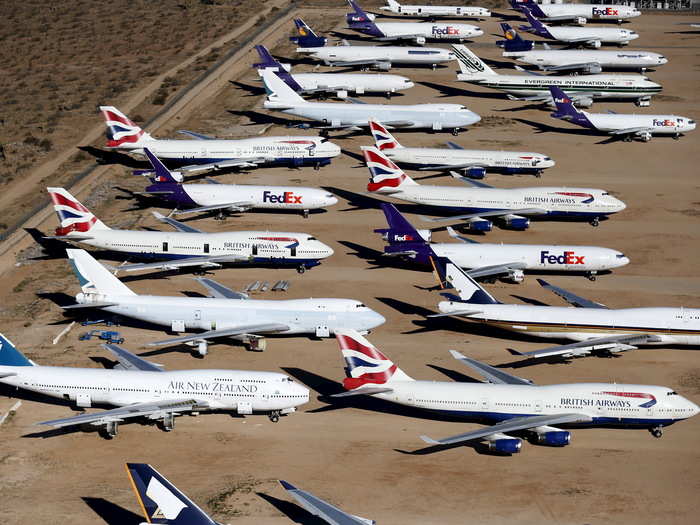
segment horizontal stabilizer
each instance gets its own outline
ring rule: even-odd
[[[454,350],[450,350],[451,355],[455,358],[468,366],[486,378],[490,383],[499,384],[526,385],[533,385],[532,381],[509,374],[500,369],[487,365],[474,359],[469,358]]]
[[[631,350],[636,348],[634,345],[649,343],[659,341],[659,337],[652,334],[626,334],[593,338],[583,341],[551,347],[545,349],[527,352],[521,352],[513,349],[509,349],[510,353],[516,355],[529,358],[542,358],[558,356],[565,358],[568,357],[578,357],[587,355],[597,351],[604,350],[608,352],[623,351]]]
[[[114,355],[125,370],[134,370],[156,372],[162,372],[164,368],[160,365],[157,365],[139,357],[132,353],[114,344],[104,344],[102,346]]]
[[[576,307],[606,309],[609,308],[602,304],[584,298],[562,288],[548,283],[548,282],[542,279],[537,279],[538,282],[542,287],[551,291],[562,298],[568,303]]]

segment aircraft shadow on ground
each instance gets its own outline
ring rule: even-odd
[[[595,144],[604,144],[616,141],[621,139],[620,137],[612,136],[608,136],[605,134],[582,128],[564,128],[556,127],[551,125],[520,118],[515,118],[514,120],[534,128],[538,134],[551,132],[574,135],[585,135],[589,136],[606,137],[601,141]]]
[[[349,241],[340,240],[337,242],[353,251],[345,253],[348,255],[353,255],[364,260],[374,266],[370,269],[383,268],[393,268],[405,270],[423,271],[427,272],[431,270],[427,267],[423,267],[401,259],[397,257],[387,257],[383,256],[383,252]]]
[[[295,503],[277,498],[260,492],[256,492],[256,495],[270,504],[279,511],[287,516],[291,520],[297,523],[305,525],[323,525],[328,523],[326,521],[313,515],[303,508]]]
[[[107,525],[140,525],[143,521],[143,517],[131,511],[109,501],[103,498],[82,497],[83,502],[104,521]]]
[[[229,113],[235,116],[242,116],[247,117],[250,121],[249,125],[265,125],[270,124],[285,127],[298,127],[299,121],[266,114],[251,110],[228,110]]]
[[[105,150],[89,146],[81,146],[78,149],[94,157],[98,164],[107,165],[112,165],[116,164],[135,169],[150,169],[152,165],[147,161],[140,161],[126,154],[111,150]]]
[[[230,84],[241,90],[249,92],[249,94],[243,96],[250,97],[258,97],[266,93],[264,86],[260,85],[250,84],[239,81],[229,80]]]
[[[466,97],[464,96],[483,98],[503,100],[508,100],[503,93],[497,93],[472,91],[461,87],[458,88],[447,85],[443,85],[431,82],[417,82],[420,84],[430,88],[434,89],[442,94],[442,98],[449,97]]]

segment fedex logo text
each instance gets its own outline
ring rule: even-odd
[[[560,255],[556,255],[552,254],[548,251],[541,251],[540,256],[540,263],[557,264],[567,264],[571,265],[578,264],[585,264],[585,256],[578,256],[572,251],[565,251]]]
[[[302,196],[296,195],[290,191],[284,192],[281,194],[275,194],[270,191],[263,191],[263,202],[277,203],[294,204],[302,204]]]
[[[594,7],[593,6],[592,11],[593,16],[618,16],[619,14],[619,10],[608,7],[603,9]]]
[[[449,26],[442,27],[436,26],[432,26],[432,35],[459,35],[459,29]]]
[[[654,126],[663,127],[673,127],[677,125],[675,121],[667,119],[653,119],[653,124]]]
[[[415,240],[413,236],[408,234],[403,234],[405,235],[394,235],[393,238],[394,241],[402,242],[411,241]]]

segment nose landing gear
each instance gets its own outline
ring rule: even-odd
[[[658,425],[649,429],[650,433],[656,438],[661,438],[663,434],[663,427],[662,425]]]

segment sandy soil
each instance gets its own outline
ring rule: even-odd
[[[366,400],[330,405],[315,396],[301,411],[274,424],[264,417],[239,418],[221,414],[179,418],[172,434],[141,424],[123,425],[117,439],[108,442],[91,433],[41,434],[32,423],[71,414],[69,406],[28,400],[0,430],[3,523],[37,523],[69,515],[72,524],[139,523],[138,510],[122,466],[125,461],[151,462],[221,522],[248,524],[290,524],[286,511],[303,523],[310,523],[273,480],[285,478],[347,510],[388,524],[463,523],[691,523],[700,511],[700,453],[697,448],[700,417],[672,426],[659,441],[645,431],[575,430],[571,445],[561,450],[525,444],[517,457],[493,457],[466,446],[429,455],[407,454],[421,448],[420,434],[444,436],[475,428],[475,424],[443,420]],[[489,120],[456,138],[464,146],[528,149],[551,154],[558,164],[541,178],[489,176],[489,183],[505,187],[546,184],[607,188],[628,203],[628,209],[595,229],[586,224],[537,222],[526,232],[492,231],[484,239],[507,242],[566,242],[607,246],[625,251],[632,264],[593,283],[579,276],[555,276],[550,280],[575,292],[614,307],[649,305],[699,305],[700,287],[697,265],[699,236],[698,131],[679,141],[657,137],[649,143],[609,143],[550,118],[548,113],[454,81],[454,66],[438,70],[396,69],[422,84],[394,99],[395,103],[441,100],[463,103]],[[348,137],[335,139],[348,153],[320,171],[276,169],[218,176],[224,182],[294,183],[336,188],[344,199],[329,211],[306,220],[296,216],[249,213],[222,223],[207,218],[196,222],[198,227],[212,231],[253,228],[307,230],[332,246],[337,255],[302,277],[289,270],[229,269],[216,272],[212,277],[236,289],[254,280],[289,279],[293,284],[284,297],[334,296],[358,298],[387,317],[388,323],[372,332],[369,339],[416,379],[447,380],[466,371],[446,353],[451,347],[495,365],[511,362],[507,347],[529,350],[543,347],[543,342],[483,329],[462,321],[425,322],[423,314],[433,312],[439,296],[422,288],[434,283],[431,273],[374,265],[371,250],[381,250],[382,242],[371,230],[383,226],[383,215],[363,195],[368,172],[355,157],[361,145],[371,143],[365,133]],[[45,259],[14,267],[2,276],[2,331],[40,364],[101,367],[105,353],[96,342],[77,342],[82,328],[76,327],[55,347],[50,340],[67,324],[59,308],[37,292],[76,294],[79,288],[63,259]],[[284,369],[321,395],[344,377],[336,341],[273,337],[265,353],[250,353],[239,346],[215,345],[204,360],[195,359],[184,349],[155,353],[142,346],[163,336],[162,332],[122,326],[126,348],[145,354],[170,369],[201,368]],[[566,365],[540,365],[515,372],[540,384],[591,381],[663,384],[700,403],[700,359],[695,348],[652,348],[633,352],[616,359],[585,358]],[[664,93],[643,110],[626,103],[597,103],[593,111],[676,113],[697,119],[700,40],[696,34],[679,33],[680,16],[645,15],[632,25],[642,36],[635,47],[657,50],[669,56],[670,63],[649,75],[664,84]],[[260,131],[247,118],[226,112],[260,106],[260,97],[245,89],[227,86],[178,126],[224,135],[236,130]],[[147,209],[138,208],[109,185],[139,188],[125,168],[113,166],[99,190],[109,197],[99,206],[106,223],[156,226]],[[199,290],[189,274],[128,278],[135,291],[170,295]],[[521,296],[561,305],[530,277],[522,285],[494,284],[488,288],[503,301]],[[495,47],[496,19],[482,24],[490,33],[472,46],[483,57],[503,61]],[[406,145],[433,145],[454,139],[449,134],[397,133]],[[16,400],[2,397],[0,412],[5,412]],[[238,80],[254,86],[252,72],[245,72]],[[434,86],[445,86],[451,90],[445,99]],[[447,240],[446,232],[437,232],[434,240]],[[276,125],[266,133],[287,133]],[[432,181],[458,185],[447,177]],[[550,126],[540,133],[535,124]]]

